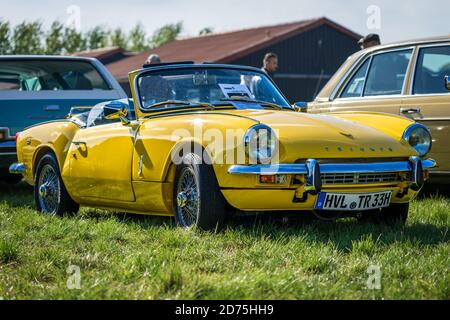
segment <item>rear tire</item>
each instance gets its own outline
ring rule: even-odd
[[[183,162],[176,167],[176,173],[174,182],[173,205],[175,217],[177,224],[184,228],[189,228],[195,226],[206,231],[219,230],[223,227],[226,211],[226,202],[219,188],[215,174],[212,166],[204,163],[198,155],[191,153],[183,157]]]
[[[39,160],[36,171],[34,189],[35,202],[38,210],[42,213],[50,215],[62,215],[66,213],[71,214],[77,213],[79,209],[79,205],[71,198],[66,189],[62,180],[58,164],[54,155],[52,154],[46,154]]]

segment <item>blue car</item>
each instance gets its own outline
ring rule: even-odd
[[[127,99],[126,93],[105,67],[98,60],[90,58],[54,56],[0,56],[0,181],[5,181],[9,183],[17,183],[20,179],[21,175],[11,175],[8,171],[9,166],[17,161],[16,154],[15,135],[26,127],[42,122],[65,118],[73,107],[80,107],[93,106],[98,103],[109,100]]]

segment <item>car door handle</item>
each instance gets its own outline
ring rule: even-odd
[[[401,108],[400,111],[402,114],[419,114],[421,111],[421,109],[419,108]]]
[[[61,110],[59,105],[48,105],[44,106],[44,111],[59,111]]]

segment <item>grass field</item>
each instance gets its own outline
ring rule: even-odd
[[[32,189],[22,184],[14,187],[0,185],[0,299],[254,299],[414,299],[450,299],[450,239],[448,231],[450,223],[450,199],[445,197],[424,198],[413,202],[407,226],[392,228],[359,223],[349,219],[336,222],[310,221],[283,223],[267,219],[243,218],[232,220],[224,232],[213,234],[192,230],[187,231],[176,228],[171,219],[108,213],[104,211],[85,208],[77,217],[50,217],[39,214],[33,210]],[[380,289],[368,289],[367,283],[372,271],[370,265],[381,270]],[[73,284],[73,269],[67,270],[72,265],[80,269],[80,289],[68,289],[67,283]]]

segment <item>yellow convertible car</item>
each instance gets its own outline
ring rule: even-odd
[[[431,147],[431,137],[427,128],[408,119],[388,114],[346,112],[329,115],[303,114],[298,106],[291,106],[269,77],[261,70],[249,67],[212,64],[195,64],[187,62],[149,66],[129,74],[133,99],[104,102],[82,112],[75,112],[66,119],[48,122],[28,128],[17,135],[18,162],[9,167],[11,172],[22,174],[28,183],[34,185],[37,209],[46,214],[76,213],[80,205],[145,214],[174,216],[181,227],[197,226],[202,229],[221,228],[228,211],[233,213],[278,211],[313,212],[319,217],[332,218],[354,216],[387,223],[403,223],[407,220],[409,202],[417,195],[435,161],[425,158]]]

